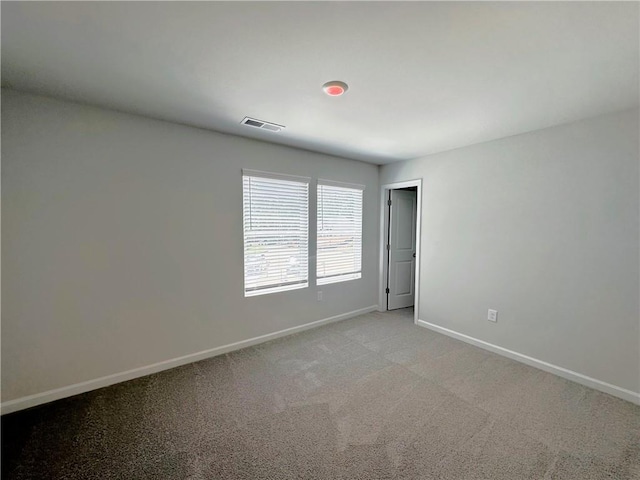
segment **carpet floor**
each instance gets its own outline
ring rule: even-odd
[[[545,480],[640,479],[640,407],[414,325],[411,309],[385,313],[372,313],[196,363],[8,415],[2,418],[2,479],[20,479],[384,479]]]

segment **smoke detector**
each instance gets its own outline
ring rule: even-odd
[[[327,95],[332,96],[340,96],[344,94],[349,88],[347,84],[343,82],[339,81],[331,81],[323,84],[323,90]]]
[[[278,132],[284,129],[285,126],[273,123],[255,119],[250,117],[246,117],[242,120],[241,124],[256,128],[265,130],[273,132]]]

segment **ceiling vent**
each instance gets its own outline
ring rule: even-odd
[[[256,128],[270,131],[274,132],[278,132],[284,129],[284,126],[268,122],[263,121],[248,117],[246,117],[242,120],[241,124]]]

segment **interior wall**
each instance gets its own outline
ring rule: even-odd
[[[380,184],[423,178],[421,260],[420,319],[634,392],[640,392],[639,231],[639,111],[632,110],[467,147],[381,168]],[[487,309],[498,309],[498,323],[487,322]]]
[[[274,145],[2,89],[2,277],[2,401],[7,401],[221,346],[376,305],[378,280],[378,166]],[[363,273],[360,280],[247,298],[243,296],[242,168],[364,184]],[[315,213],[312,202],[309,221],[315,226]],[[317,301],[317,290],[323,290],[324,301]]]

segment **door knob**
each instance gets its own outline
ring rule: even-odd
[[[413,258],[416,258],[416,253],[413,253]]]

